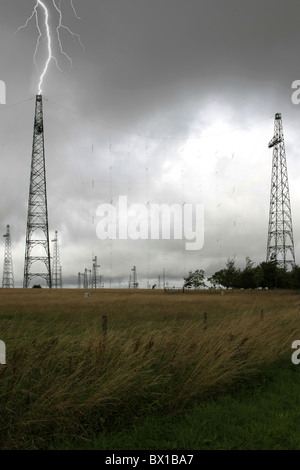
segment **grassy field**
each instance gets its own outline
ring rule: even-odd
[[[160,422],[160,430],[164,425],[163,420],[171,420],[175,427],[189,416],[192,421],[202,411],[211,417],[226,395],[242,403],[247,397],[246,391],[260,389],[261,396],[269,391],[260,385],[275,382],[285,395],[280,383],[290,384],[293,389],[299,382],[299,366],[291,365],[291,343],[300,337],[300,296],[298,292],[280,291],[225,291],[224,296],[219,292],[202,291],[183,294],[166,294],[157,290],[97,290],[86,297],[83,290],[0,289],[0,339],[6,343],[8,364],[0,366],[0,449],[68,448],[69,441],[89,448],[107,448],[108,442],[105,436],[122,436],[117,445],[128,448],[143,448],[143,443],[135,444],[129,438],[141,425],[155,429],[155,423]],[[208,440],[211,448],[231,448],[229,443],[220,439],[216,431]],[[296,419],[300,409],[289,409],[299,405],[291,399],[288,403],[287,421]],[[180,444],[171,439],[171,446],[192,445],[205,448],[191,440]],[[290,435],[284,448],[298,448]],[[107,317],[107,331],[103,330],[103,315]],[[236,425],[227,418],[233,432]],[[124,441],[124,429],[128,440],[128,447]],[[266,446],[272,449],[272,439]],[[228,415],[236,415],[232,408]],[[281,371],[274,376],[274,369]],[[208,402],[212,408],[207,412]]]

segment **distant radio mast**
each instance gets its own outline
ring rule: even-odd
[[[92,288],[96,288],[95,289],[99,288],[99,283],[98,268],[100,267],[99,263],[98,265],[97,256],[95,256],[92,261],[93,261],[92,270]]]
[[[47,202],[45,160],[44,141],[43,109],[42,104],[42,95],[36,95],[35,112],[31,166],[27,222],[26,241],[24,271],[23,287],[28,288],[32,279],[37,278],[41,278],[45,279],[47,286],[52,287],[49,240]]]
[[[287,166],[282,121],[281,113],[275,113],[274,136],[267,146],[273,150],[271,189],[268,234],[267,251],[267,262],[274,260],[277,262],[278,266],[286,269],[295,265],[295,260],[293,234],[291,208],[290,201]]]
[[[11,226],[7,225],[7,229],[5,234],[3,236],[5,239],[5,248],[4,261],[3,274],[2,287],[5,288],[14,288],[13,264],[12,259],[11,242],[10,227]]]
[[[87,268],[85,268],[83,280],[83,285],[84,289],[88,289],[89,285],[88,280],[88,272]]]
[[[84,280],[84,274],[79,272],[78,273],[78,289],[81,289],[82,288],[81,279],[82,277]]]
[[[59,251],[58,238],[57,231],[55,231],[55,237],[52,241],[54,244],[54,248],[52,266],[52,287],[55,288],[62,288],[62,268],[60,265],[60,258]]]
[[[133,272],[132,277],[132,287],[135,289],[139,288],[138,287],[137,274],[136,270],[136,266],[133,266],[132,270],[131,271]]]

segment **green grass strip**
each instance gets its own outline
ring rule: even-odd
[[[142,422],[116,433],[112,432],[91,437],[91,441],[84,444],[75,442],[67,443],[57,442],[49,447],[54,449],[119,450],[276,450],[300,450],[300,366],[291,366],[284,369],[279,368],[267,370],[264,375],[252,382],[242,384],[236,392],[225,394],[214,399],[209,399],[190,408],[181,416],[168,416],[164,417],[148,416]]]

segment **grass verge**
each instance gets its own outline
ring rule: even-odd
[[[199,404],[195,404],[179,416],[170,415],[165,417],[153,416],[148,416],[138,424],[126,427],[120,432],[103,433],[97,436],[91,436],[89,440],[84,443],[80,441],[63,442],[59,441],[51,443],[49,449],[84,450],[233,450],[300,450],[300,367],[292,365],[288,367],[265,370],[263,374],[252,382],[247,381],[239,386],[239,390],[234,393],[227,393],[214,399],[208,399]]]

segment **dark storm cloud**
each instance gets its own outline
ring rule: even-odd
[[[300,77],[298,54],[300,6],[298,0],[279,1],[203,0],[74,0],[81,21],[74,16],[69,2],[62,2],[65,24],[81,36],[85,50],[64,31],[63,44],[73,61],[73,67],[60,56],[59,64],[65,73],[57,71],[53,61],[44,82],[44,109],[50,230],[60,232],[63,272],[70,283],[77,284],[76,273],[91,264],[92,253],[97,253],[106,279],[125,280],[129,275],[131,266],[135,264],[142,279],[160,275],[164,266],[172,279],[190,269],[205,268],[208,274],[221,267],[229,256],[234,256],[242,266],[247,254],[257,262],[265,258],[271,164],[271,153],[266,146],[272,136],[274,113],[282,112],[286,144],[294,221],[296,256],[299,250],[297,208],[300,201],[298,178],[299,158],[297,139],[299,124],[299,108],[291,103],[291,83]],[[21,284],[34,106],[34,100],[29,101],[37,91],[38,76],[32,59],[38,33],[32,21],[26,29],[14,34],[30,14],[35,1],[3,1],[0,20],[0,78],[7,82],[8,105],[28,100],[26,104],[0,110],[0,157],[3,164],[0,214],[3,227],[11,220],[15,245],[14,254]],[[119,194],[127,194],[132,202],[203,202],[206,208],[204,248],[199,252],[185,253],[176,241],[154,243],[114,242],[112,255],[109,244],[97,240],[95,215],[98,204],[117,200]],[[150,246],[150,263],[147,258],[147,246]],[[42,68],[43,51],[38,57]]]
[[[262,2],[218,1],[157,1],[124,1],[96,2],[86,2],[89,28],[84,34],[88,45],[87,60],[100,69],[98,74],[90,74],[87,66],[85,76],[93,89],[97,84],[102,105],[107,112],[116,108],[124,119],[136,116],[140,113],[154,113],[158,109],[175,106],[185,101],[189,102],[191,113],[193,109],[192,99],[198,104],[208,95],[225,97],[229,94],[234,104],[240,104],[242,96],[251,96],[256,88],[258,93],[261,88],[272,87],[283,80],[288,80],[287,87],[298,71],[297,56],[298,22],[296,13],[300,10],[297,2],[283,2],[266,1]],[[100,93],[105,88],[108,93]],[[93,12],[93,18],[88,16]]]

